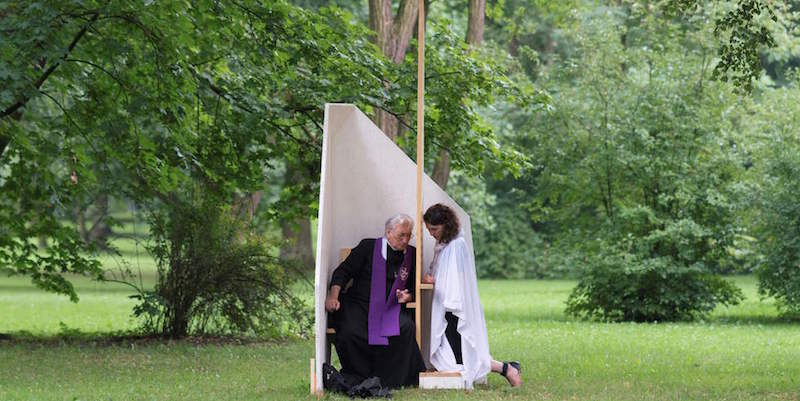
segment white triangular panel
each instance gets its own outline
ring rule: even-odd
[[[416,219],[416,164],[398,147],[364,114],[352,104],[326,104],[324,126],[317,239],[315,290],[316,380],[317,391],[322,391],[322,364],[325,354],[327,315],[324,309],[324,303],[331,274],[338,264],[340,249],[355,247],[361,239],[382,237],[386,219],[398,213],[406,213]],[[443,203],[453,208],[458,216],[468,247],[472,250],[470,217],[426,174],[423,178],[423,211],[435,203]],[[423,228],[423,267],[425,271],[431,260],[434,240]],[[416,238],[411,239],[412,244],[416,244]]]

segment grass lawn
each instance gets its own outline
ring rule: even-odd
[[[405,390],[393,392],[395,400],[462,399],[487,400],[800,400],[800,325],[776,319],[773,304],[757,299],[753,277],[736,277],[735,281],[748,297],[741,306],[717,309],[707,321],[691,323],[644,324],[613,324],[579,321],[563,316],[564,302],[575,281],[480,281],[480,290],[485,310],[492,353],[496,359],[519,359],[522,363],[525,383],[521,389],[510,389],[501,376],[491,375],[488,387],[478,387],[474,392]],[[145,340],[68,340],[56,337],[42,340],[0,340],[0,400],[273,400],[314,399],[308,395],[308,363],[313,354],[313,339],[274,342],[160,342]],[[50,337],[62,331],[106,332],[136,327],[128,317],[131,305],[126,287],[79,280],[77,284],[81,302],[73,305],[65,298],[33,290],[26,279],[0,278],[0,333],[17,333],[23,329],[37,336]],[[348,399],[328,394],[326,399]]]

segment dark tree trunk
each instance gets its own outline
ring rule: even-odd
[[[485,22],[485,0],[470,0],[468,11],[468,23],[465,41],[469,44],[476,47],[481,46]],[[432,179],[444,190],[446,189],[451,168],[449,151],[445,148],[441,148],[435,161],[432,175]]]
[[[369,0],[369,20],[370,28],[376,33],[372,40],[382,51],[387,58],[398,64],[402,63],[415,28],[419,5],[417,0],[404,0],[400,2],[397,15],[392,17],[392,0]],[[374,117],[376,124],[393,142],[399,134],[399,123],[394,116],[379,109]]]
[[[9,144],[11,139],[4,134],[0,134],[0,158],[4,154],[5,150]]]
[[[232,210],[235,217],[241,218],[245,219],[248,223],[252,220],[263,195],[263,191],[260,190],[244,196],[236,196],[233,202]]]
[[[448,182],[450,170],[450,159],[449,152],[445,149],[441,149],[435,161],[432,176],[433,181],[439,185],[441,189],[445,190]]]
[[[302,272],[313,272],[315,267],[315,259],[313,254],[311,237],[310,222],[309,218],[297,218],[296,220],[284,222],[282,226],[283,241],[281,245],[280,254],[280,259],[297,265]]]
[[[482,41],[484,29],[485,4],[485,0],[469,0],[468,15],[468,23],[466,37],[466,42],[472,45],[478,46],[482,45]]]
[[[308,217],[304,216],[296,216],[281,221],[282,235],[282,239],[279,256],[281,260],[299,267],[301,271],[305,272],[314,270],[315,259],[313,254],[311,237],[310,222]],[[293,165],[290,163],[287,167],[285,178],[286,183],[303,181],[308,179],[305,175],[301,166]]]
[[[112,233],[112,231],[107,221],[109,204],[109,200],[107,194],[102,194],[97,197],[94,203],[93,220],[93,224],[88,233],[88,241],[97,245],[102,249],[106,249],[108,238]]]

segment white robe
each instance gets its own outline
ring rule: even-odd
[[[463,237],[459,235],[445,246],[440,252],[434,268],[435,283],[431,314],[430,362],[439,371],[460,371],[467,389],[472,389],[474,381],[483,382],[491,370],[491,357],[489,353],[488,339],[483,311],[479,296],[473,255],[469,250]],[[445,335],[446,325],[445,312],[451,312],[458,317],[457,330],[461,336],[462,358],[463,365],[456,364],[455,356]]]

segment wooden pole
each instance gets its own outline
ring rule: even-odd
[[[422,177],[424,165],[424,96],[425,92],[424,83],[424,49],[425,15],[424,0],[419,0],[418,25],[418,74],[417,97],[417,184],[416,246],[416,291],[415,298],[417,305],[415,309],[416,325],[416,339],[419,347],[422,348],[421,335],[421,299],[422,253],[422,225],[423,227],[422,216],[423,199],[422,190]]]
[[[314,394],[317,393],[316,388],[316,371],[315,358],[311,358],[310,361],[310,394]]]

